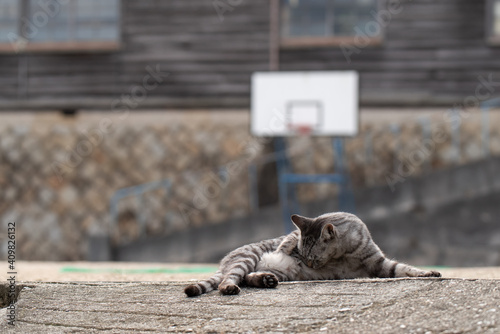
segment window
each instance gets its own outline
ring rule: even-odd
[[[373,29],[374,18],[377,14],[378,6],[378,0],[281,0],[281,45],[285,47],[306,46],[337,45],[343,42],[347,42],[351,41],[359,34],[365,34],[374,42],[380,43],[382,33],[380,24]]]
[[[4,43],[9,41],[9,33],[17,31],[17,21],[16,17],[19,17],[18,10],[19,10],[18,5],[18,0],[0,0],[0,43]]]
[[[5,51],[52,51],[113,50],[118,48],[120,39],[120,0],[0,0],[0,48]]]
[[[487,4],[487,34],[488,40],[491,44],[500,45],[500,0],[489,0]]]

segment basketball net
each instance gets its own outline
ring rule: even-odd
[[[305,124],[297,124],[291,125],[291,123],[288,127],[290,131],[291,132],[297,136],[306,137],[311,136],[313,129],[311,125]]]

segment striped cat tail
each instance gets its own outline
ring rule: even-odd
[[[217,271],[215,275],[210,278],[191,285],[187,286],[184,291],[188,297],[194,297],[217,289],[222,280],[223,276],[221,272]]]

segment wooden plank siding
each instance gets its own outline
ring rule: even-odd
[[[361,100],[363,105],[396,105],[400,106],[429,105],[451,105],[462,101],[466,96],[473,95],[478,84],[478,77],[492,74],[495,82],[500,82],[500,48],[489,46],[486,41],[485,22],[485,1],[451,0],[403,0],[401,13],[393,16],[384,33],[384,40],[381,46],[361,48],[359,54],[352,54],[351,63],[347,62],[340,48],[327,48],[283,50],[280,56],[281,70],[340,70],[355,69],[361,72]],[[495,93],[500,95],[500,86]]]
[[[0,109],[6,110],[26,108],[110,108],[111,102],[130,92],[133,87],[142,85],[144,77],[148,74],[146,67],[159,68],[170,75],[156,88],[148,92],[148,98],[141,102],[137,108],[201,108],[205,107],[218,108],[249,106],[250,73],[268,69],[269,17],[267,0],[244,1],[231,12],[227,12],[222,23],[210,0],[123,0],[122,5],[122,46],[118,52],[84,53],[33,53],[20,55],[0,53]]]
[[[231,11],[225,13],[222,23],[214,8],[212,0],[122,0],[122,37],[121,48],[115,52],[76,53],[62,52],[56,53],[0,54],[0,110],[63,108],[110,109],[111,102],[130,92],[133,87],[142,85],[147,66],[159,68],[170,74],[161,85],[148,93],[148,97],[137,108],[249,108],[250,78],[252,72],[268,70],[269,64],[269,0],[243,1]],[[401,13],[393,16],[381,44],[364,48],[347,62],[339,46],[296,48],[281,48],[280,55],[280,70],[359,70],[361,75],[361,101],[364,106],[401,106],[450,105],[475,92],[479,76],[493,75],[496,81],[500,81],[500,47],[490,46],[486,40],[485,24],[486,0],[401,0],[403,8]]]

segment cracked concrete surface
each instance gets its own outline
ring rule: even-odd
[[[282,283],[275,290],[244,288],[239,296],[222,296],[215,292],[195,298],[186,298],[182,291],[187,282],[108,282],[24,283],[17,305],[17,320],[15,328],[6,324],[6,309],[1,310],[0,332],[37,333],[83,333],[102,332],[106,333],[219,332],[275,332],[390,333],[500,333],[500,285],[498,280],[446,279],[375,279],[371,280],[356,280]]]

